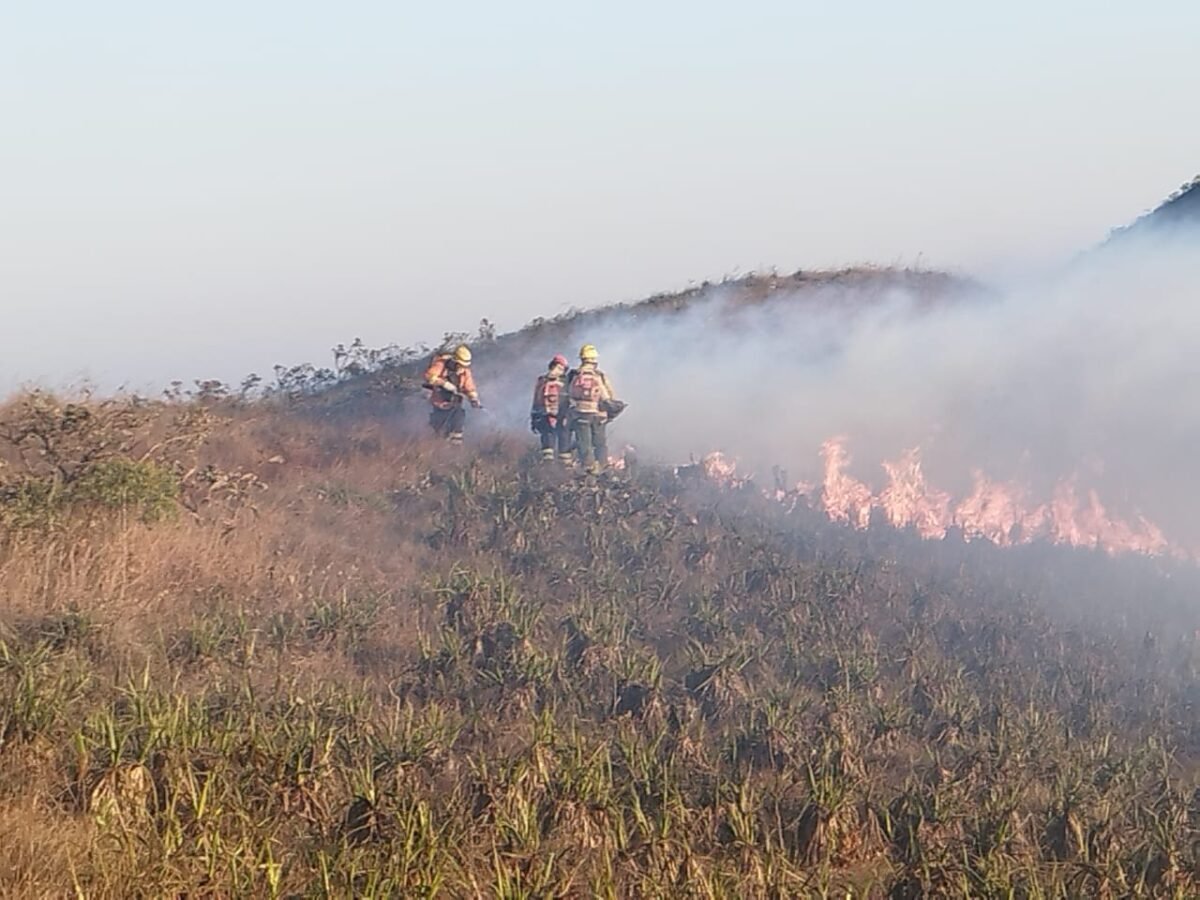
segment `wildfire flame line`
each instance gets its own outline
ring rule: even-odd
[[[920,448],[912,448],[896,459],[882,462],[888,484],[877,493],[847,472],[851,461],[845,437],[835,437],[822,444],[823,478],[820,487],[805,483],[767,493],[781,502],[803,502],[826,513],[833,521],[845,523],[857,529],[867,529],[876,511],[897,528],[911,527],[926,539],[942,539],[954,528],[967,540],[983,539],[1004,547],[1043,539],[1059,544],[1102,550],[1111,554],[1129,552],[1154,556],[1166,554],[1178,555],[1159,527],[1140,514],[1129,521],[1108,512],[1094,488],[1082,492],[1074,475],[1057,483],[1048,502],[1033,502],[1024,488],[1015,482],[994,480],[974,469],[972,492],[959,499],[927,482],[921,463]],[[736,463],[717,451],[704,457],[698,465],[708,479],[730,487],[744,487],[751,479],[737,475]]]

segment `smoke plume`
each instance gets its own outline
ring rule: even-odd
[[[1043,283],[968,292],[951,302],[934,303],[900,283],[888,288],[883,274],[870,287],[806,286],[759,303],[740,303],[733,288],[712,286],[685,309],[607,317],[551,336],[535,337],[519,356],[481,368],[485,389],[504,422],[523,422],[533,381],[553,353],[573,354],[584,341],[598,345],[602,366],[630,407],[611,432],[612,449],[631,443],[642,457],[680,463],[718,449],[767,482],[777,465],[794,481],[821,482],[823,442],[841,435],[852,458],[847,471],[876,490],[888,482],[882,464],[918,447],[925,478],[955,496],[968,494],[976,474],[1025,486],[1033,496],[1047,498],[1067,479],[1082,492],[1095,490],[1110,510],[1155,521],[1172,540],[1200,549],[1200,479],[1194,467],[1200,429],[1200,235],[1192,229],[1133,235],[1087,254]]]

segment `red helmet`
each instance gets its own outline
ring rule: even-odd
[[[560,354],[556,354],[550,362],[549,367],[551,368],[557,365],[562,367],[565,369],[569,367],[568,361],[564,355]]]

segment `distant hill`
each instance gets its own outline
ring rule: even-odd
[[[1183,225],[1200,225],[1200,175],[1183,185],[1156,208],[1128,225],[1115,229],[1110,236],[1110,240],[1116,238],[1132,234],[1142,234],[1152,230],[1173,230]]]
[[[435,346],[449,347],[462,341],[471,345],[478,370],[492,377],[515,359],[530,357],[541,365],[542,357],[577,343],[580,335],[602,333],[604,329],[624,325],[637,328],[650,320],[682,314],[702,304],[712,303],[712,312],[778,304],[809,304],[815,309],[849,314],[868,309],[903,291],[921,310],[988,294],[985,286],[971,278],[941,271],[881,266],[858,266],[832,270],[800,270],[790,273],[753,273],[716,282],[705,281],[678,291],[664,292],[634,302],[621,302],[590,309],[573,309],[552,318],[538,317],[517,331],[499,334],[486,319],[477,334],[447,333],[437,345],[393,346],[372,350],[357,341],[350,347],[337,350],[345,355],[336,372],[303,365],[290,370],[278,366],[275,375],[285,390],[318,397],[335,405],[356,404],[372,395],[383,395],[393,404],[397,388],[419,388],[419,377]]]

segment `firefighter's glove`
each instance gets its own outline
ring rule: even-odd
[[[459,391],[456,385],[449,381],[445,381],[440,386],[442,390],[450,394],[458,394]]]
[[[533,433],[540,433],[540,425],[544,417],[542,414],[535,413],[531,413],[530,420],[530,428]]]

